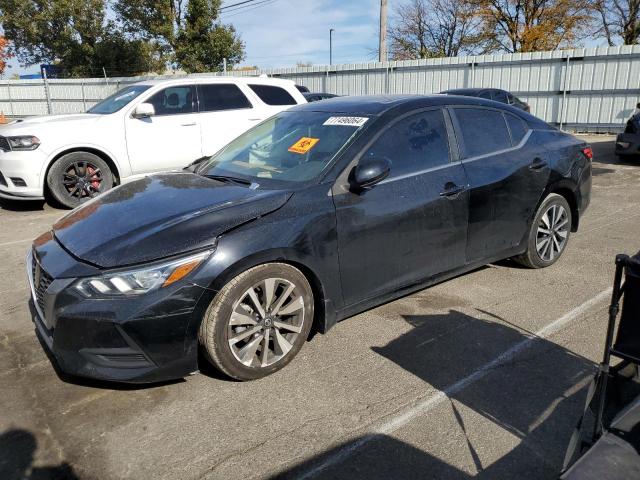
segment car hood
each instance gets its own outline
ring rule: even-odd
[[[226,184],[190,173],[175,173],[151,176],[120,186],[90,201],[59,220],[53,227],[54,236],[64,248],[76,257],[98,267],[109,268],[145,262],[183,253],[213,245],[217,237],[230,229],[269,213],[283,206],[290,196],[290,192],[279,190],[256,190],[245,186]]]
[[[73,128],[73,123],[78,123],[91,124],[99,120],[104,117],[103,115],[82,113],[83,114],[52,115],[31,117],[26,119],[15,121],[1,127],[0,134],[4,135],[25,133],[30,134],[34,134],[40,126],[52,127],[58,127],[62,129],[66,129]]]

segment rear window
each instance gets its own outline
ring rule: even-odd
[[[296,105],[297,103],[293,97],[283,88],[269,85],[255,85],[248,85],[265,104],[273,106]]]
[[[251,103],[238,87],[233,84],[214,84],[206,85],[198,85],[199,108],[201,112],[220,111],[228,110],[252,108]]]
[[[528,128],[523,120],[511,114],[505,113],[504,115],[508,125],[511,134],[512,142],[514,146],[520,143],[524,137],[528,129]]]
[[[511,138],[504,118],[501,112],[494,110],[475,108],[456,108],[455,113],[461,130],[466,158],[488,154],[511,147]]]

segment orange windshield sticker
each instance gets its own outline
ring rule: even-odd
[[[288,148],[289,152],[300,154],[304,154],[310,151],[310,150],[321,140],[317,138],[305,137],[300,138],[295,144]]]

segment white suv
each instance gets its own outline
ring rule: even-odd
[[[211,156],[236,137],[261,121],[289,107],[307,102],[293,81],[268,78],[214,77],[189,77],[176,80],[153,80],[132,84],[97,104],[84,114],[58,115],[32,118],[0,127],[0,197],[14,199],[43,199],[47,190],[58,202],[68,207],[74,207],[92,197],[136,176],[151,172],[181,168],[202,157]]]

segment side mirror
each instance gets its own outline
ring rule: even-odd
[[[155,115],[155,110],[153,105],[149,103],[140,103],[135,109],[133,113],[134,118],[147,118],[151,117]]]
[[[358,190],[366,189],[378,183],[383,180],[389,175],[391,168],[391,162],[385,158],[370,158],[359,164],[352,170],[349,181],[352,188]]]
[[[636,108],[639,109],[640,109],[640,103],[637,103]]]

